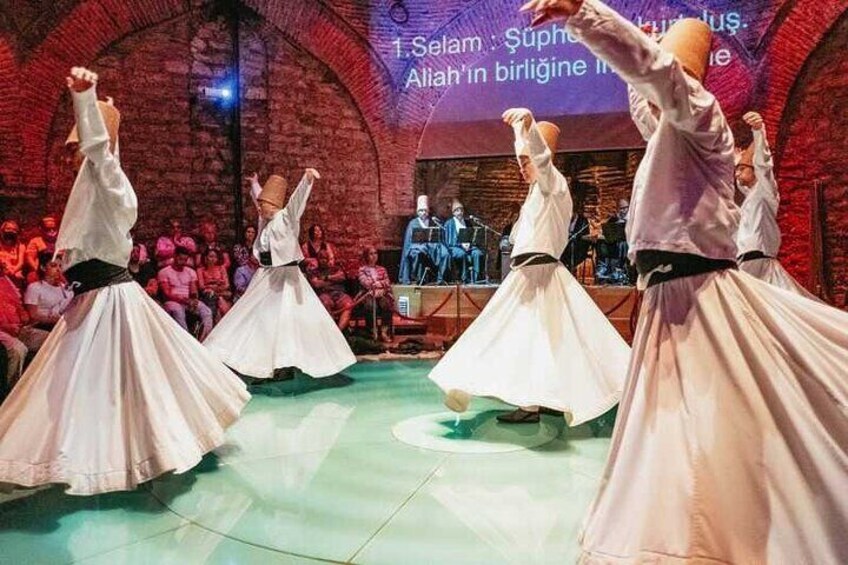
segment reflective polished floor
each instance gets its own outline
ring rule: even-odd
[[[15,500],[0,495],[0,563],[181,564],[347,563],[404,565],[425,564],[574,563],[579,526],[597,486],[609,445],[608,432],[596,438],[589,426],[568,429],[561,418],[544,416],[541,425],[503,426],[493,416],[508,407],[493,400],[475,399],[470,410],[459,419],[445,412],[438,389],[426,377],[432,361],[359,363],[340,376],[317,380],[304,378],[252,387],[253,398],[240,421],[228,433],[228,443],[188,474],[167,476],[136,491],[84,498],[65,495],[59,488],[44,489]]]

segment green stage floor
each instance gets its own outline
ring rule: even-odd
[[[230,430],[228,443],[188,474],[167,476],[136,491],[91,497],[72,497],[53,487],[12,501],[0,496],[0,563],[181,564],[287,564],[348,563],[401,565],[424,564],[574,563],[579,526],[596,488],[609,445],[609,437],[595,438],[587,425],[569,430],[560,417],[544,416],[542,425],[504,426],[494,422],[494,414],[507,407],[495,401],[477,399],[459,423],[442,406],[440,392],[426,377],[432,361],[393,361],[358,364],[341,376],[318,380],[304,379],[253,386],[253,398],[240,421]]]

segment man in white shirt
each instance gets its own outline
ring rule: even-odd
[[[201,342],[211,331],[213,326],[213,318],[212,313],[208,306],[198,300],[198,290],[197,275],[193,268],[187,266],[191,253],[188,249],[178,247],[175,252],[173,264],[165,267],[159,273],[157,278],[165,300],[164,307],[180,326],[187,330],[186,312],[194,313],[200,317],[203,328],[200,338]]]
[[[40,259],[40,270],[42,274],[41,280],[29,284],[24,295],[24,303],[33,325],[39,329],[49,331],[53,328],[69,305],[74,295],[65,285],[62,279],[61,270],[58,262],[47,256],[43,255]]]

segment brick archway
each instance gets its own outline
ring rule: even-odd
[[[777,133],[776,154],[779,163],[784,142],[783,134],[779,129],[787,108],[791,93],[805,64],[820,42],[832,28],[841,16],[848,8],[848,0],[834,0],[824,3],[813,0],[797,0],[770,36],[759,78],[760,85],[758,92],[766,123],[770,130]]]
[[[78,6],[56,27],[33,53],[21,70],[23,78],[19,101],[28,100],[27,114],[30,118],[20,132],[21,143],[26,161],[23,173],[23,184],[32,187],[42,187],[46,184],[48,141],[53,117],[63,91],[62,78],[70,66],[93,60],[112,43],[129,35],[186,13],[192,8],[183,0],[95,0]],[[411,184],[412,172],[398,167],[398,145],[393,131],[394,89],[389,74],[364,40],[345,26],[344,22],[316,2],[305,0],[292,0],[264,2],[245,0],[245,5],[253,9],[292,41],[326,64],[349,92],[368,126],[379,157],[381,185],[390,189]],[[390,210],[395,208],[395,202],[385,200],[384,205]]]
[[[821,29],[821,36],[815,39],[814,47],[799,68],[795,81],[785,92],[785,106],[773,109],[779,115],[777,175],[781,191],[780,223],[784,233],[782,255],[787,268],[803,282],[818,280],[817,273],[811,272],[813,251],[810,230],[815,181],[823,182],[824,207],[822,216],[824,243],[824,282],[837,304],[844,304],[846,293],[846,243],[848,236],[844,233],[846,214],[844,187],[848,179],[848,171],[843,162],[845,143],[848,139],[848,122],[837,110],[845,100],[843,84],[840,80],[848,70],[843,56],[848,30],[848,7],[825,29]]]

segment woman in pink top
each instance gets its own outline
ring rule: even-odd
[[[216,321],[228,311],[231,306],[232,293],[230,287],[226,267],[220,263],[219,255],[215,249],[209,248],[202,254],[202,265],[197,269],[198,283],[201,299],[213,312]]]

